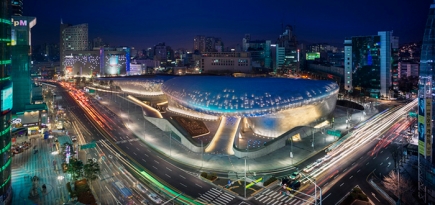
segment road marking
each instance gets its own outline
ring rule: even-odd
[[[378,200],[379,203],[380,201],[372,191],[373,198],[374,197],[377,201]]]
[[[172,171],[172,170],[167,167],[166,168],[167,170]]]
[[[353,178],[353,175],[352,175],[349,179]]]
[[[179,175],[181,178],[186,179],[184,176],[180,175]]]
[[[137,155],[134,151],[133,154],[137,156]]]
[[[388,157],[385,159],[388,160],[390,158]]]
[[[339,176],[337,175],[333,178],[335,179]]]
[[[323,201],[331,195],[331,194],[330,192],[327,196],[322,199],[322,201]]]
[[[141,159],[145,162],[147,161],[145,159]]]
[[[169,175],[165,174],[167,177],[171,178]]]
[[[356,163],[354,161],[354,164],[353,162],[351,166],[352,166]]]
[[[370,163],[368,162],[365,164],[368,165]]]
[[[383,151],[379,152],[382,153],[383,153]]]
[[[372,159],[376,159],[376,155],[375,157]]]
[[[343,183],[340,185],[340,187],[345,184]]]
[[[127,149],[131,149],[130,148],[126,146]]]
[[[356,172],[359,173],[361,171],[359,170]]]
[[[155,160],[154,160],[158,165],[159,163],[159,162]]]
[[[382,165],[384,163],[379,164]]]
[[[348,169],[346,168],[346,169],[342,171],[344,172]]]
[[[145,155],[146,157],[150,157],[146,154]]]
[[[141,150],[139,148],[135,148],[139,151]]]
[[[158,169],[154,166],[151,166],[156,169]]]
[[[203,187],[195,183],[195,185],[201,188]]]
[[[187,187],[187,186],[181,183],[180,183],[182,186]]]
[[[325,186],[329,184],[329,182],[327,182],[323,185]]]

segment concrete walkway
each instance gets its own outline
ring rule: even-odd
[[[31,142],[32,147],[19,154],[17,154],[13,157],[12,164],[12,175],[13,199],[12,204],[21,205],[29,204],[30,205],[36,204],[53,205],[58,205],[68,201],[69,199],[66,187],[66,176],[60,169],[60,165],[62,161],[61,155],[52,155],[52,142],[45,140],[41,137],[26,139],[28,137],[20,137]],[[39,177],[38,188],[38,196],[34,197],[29,197],[29,194],[32,188],[32,183],[31,178],[35,176]],[[46,192],[42,192],[42,186],[44,183],[47,187]],[[54,169],[53,161],[56,161],[57,170]],[[64,179],[58,179],[58,176],[64,177]],[[37,154],[34,150],[38,150]]]
[[[230,175],[244,172],[244,160],[234,156],[225,154],[195,153],[185,147],[174,140],[170,142],[168,133],[160,130],[155,126],[144,119],[140,107],[119,97],[114,96],[112,99],[106,97],[101,103],[119,116],[125,116],[130,114],[129,118],[123,117],[125,123],[129,122],[129,127],[142,141],[178,163],[184,164],[194,168],[222,173],[226,172]],[[267,172],[273,170],[290,170],[293,166],[311,156],[322,151],[328,146],[336,140],[336,138],[325,133],[324,129],[317,129],[309,127],[304,127],[303,131],[307,137],[297,142],[293,142],[293,145],[288,145],[265,156],[254,159],[248,159],[248,170],[252,175],[255,172]],[[337,107],[334,113],[335,118],[334,129],[337,129],[344,133],[349,129],[379,112],[379,110],[375,108],[358,113],[349,108],[349,114],[346,108]],[[293,153],[293,158],[288,157],[291,149]],[[346,115],[350,115],[349,119]]]

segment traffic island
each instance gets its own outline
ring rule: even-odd
[[[244,180],[230,181],[232,180],[226,179],[218,179],[212,182],[228,191],[238,195],[242,197],[244,197],[245,193],[244,184]],[[263,188],[262,187],[257,185],[252,180],[251,182],[247,181],[246,184],[247,187],[246,192],[246,196],[247,198],[251,196],[259,190]]]

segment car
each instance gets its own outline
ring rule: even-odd
[[[313,164],[311,164],[307,166],[303,169],[303,172],[309,172],[313,170],[314,168]]]
[[[327,154],[324,158],[323,156],[323,161],[325,161],[325,162],[330,160],[332,157],[331,155]]]
[[[147,191],[147,190],[142,184],[138,184],[137,183],[136,188],[143,193],[146,193]]]
[[[300,190],[298,189],[302,186],[301,185],[300,181],[297,180],[293,182],[289,187],[293,190]]]
[[[77,137],[75,136],[71,136],[71,138],[72,142],[76,142],[77,141]]]
[[[152,192],[150,192],[147,196],[155,203],[157,204],[161,204],[163,201],[158,195]]]
[[[295,172],[294,172],[290,175],[290,179],[293,180],[299,179],[301,176],[299,172],[297,171]]]
[[[145,199],[141,201],[141,204],[148,205],[149,205],[149,201],[146,199]]]
[[[316,167],[322,164],[323,162],[323,158],[319,159],[317,159],[313,164],[314,167]]]

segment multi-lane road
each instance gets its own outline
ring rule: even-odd
[[[84,105],[86,108],[81,107],[66,90],[60,88],[59,94],[63,97],[67,110],[75,115],[90,132],[86,137],[86,142],[103,140],[112,142],[122,151],[121,155],[130,159],[147,170],[155,177],[162,180],[159,180],[183,194],[203,202],[218,204],[239,204],[242,200],[226,193],[212,185],[201,180],[197,176],[184,171],[173,165],[161,157],[160,154],[151,149],[145,144],[138,140],[131,131],[124,126],[123,122],[110,111],[101,107],[96,101],[90,100]],[[107,133],[109,133],[110,139],[107,139],[107,134],[103,134],[100,130],[100,125],[91,120],[90,111],[95,115],[100,114],[100,120],[106,120],[103,125]],[[150,125],[146,127],[153,128]]]
[[[311,179],[316,181],[323,191],[323,204],[334,204],[339,200],[356,185],[360,186],[374,203],[383,205],[387,201],[373,190],[367,182],[367,178],[379,174],[385,175],[393,168],[390,153],[394,143],[401,138],[400,134],[406,127],[407,122],[400,123],[404,116],[414,105],[411,103],[402,107],[393,108],[372,118],[364,124],[353,129],[348,139],[328,153],[332,157],[306,174]],[[173,165],[165,159],[158,153],[137,139],[131,131],[125,127],[121,119],[96,101],[90,100],[85,102],[80,106],[67,91],[60,88],[67,107],[89,131],[85,138],[87,142],[94,140],[99,141],[103,140],[111,143],[105,143],[113,149],[119,149],[123,157],[143,167],[156,178],[183,194],[195,198],[199,201],[215,204],[240,204],[242,200],[230,195],[199,179],[197,175],[184,171]],[[303,180],[303,191],[308,195],[298,194],[292,197],[284,196],[280,193],[280,188],[265,191],[247,203],[256,204],[302,204],[312,202],[315,187],[309,184],[308,180]],[[301,165],[300,169],[326,154],[319,154]],[[158,132],[158,128],[148,125],[149,132]],[[260,201],[266,198],[272,198],[267,200]]]

